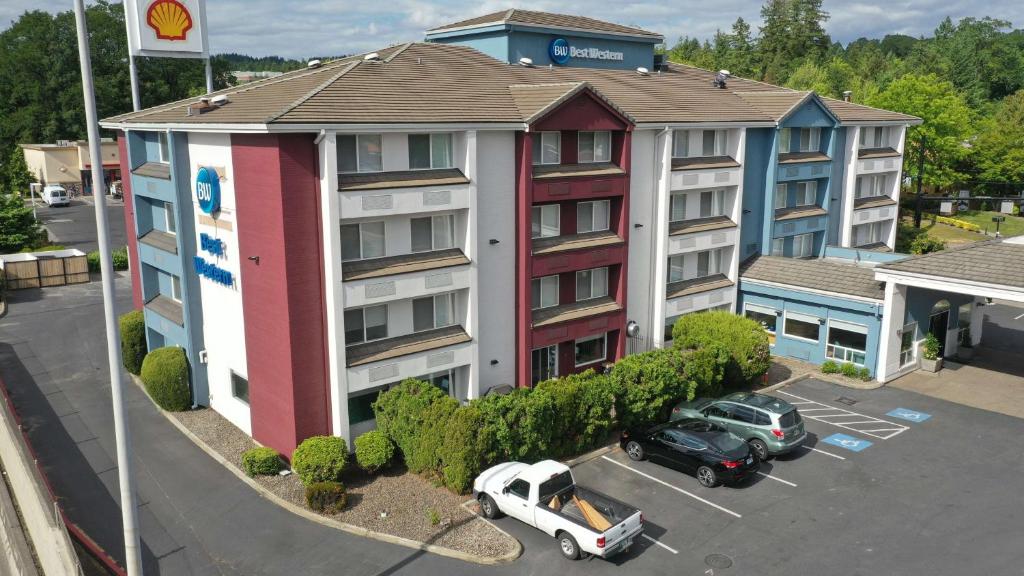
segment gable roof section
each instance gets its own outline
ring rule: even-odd
[[[874,279],[873,269],[852,264],[843,264],[821,259],[801,259],[762,255],[751,258],[740,266],[740,277],[744,280],[761,281],[817,291],[877,300],[884,300],[884,284]]]
[[[804,91],[782,90],[766,91],[740,92],[734,93],[739,97],[754,107],[768,115],[774,120],[780,124],[801,106],[810,101],[815,102],[834,122],[839,123],[839,119],[829,107],[812,91]]]
[[[844,123],[855,122],[869,122],[882,121],[901,122],[913,125],[917,125],[923,122],[920,118],[910,115],[871,107],[864,105],[826,97],[820,98],[839,120]]]
[[[508,9],[448,24],[428,30],[428,34],[445,32],[504,24],[514,24],[552,28],[645,37],[655,40],[663,39],[663,35],[638,28],[616,24],[583,16],[569,15],[518,9]]]
[[[879,266],[877,270],[884,271],[901,272],[932,277],[1020,288],[1024,288],[1024,245],[1012,242],[993,240],[912,257],[907,259]]]
[[[524,122],[532,124],[540,120],[576,96],[585,92],[591,94],[602,103],[631,124],[635,124],[633,118],[607,98],[602,93],[586,82],[571,82],[558,84],[514,85],[510,86],[509,90],[516,105],[523,117]]]

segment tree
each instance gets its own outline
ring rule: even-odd
[[[0,254],[16,253],[27,247],[33,247],[39,239],[42,231],[35,221],[31,207],[27,207],[20,196],[0,192]]]
[[[17,148],[6,155],[8,159],[3,168],[4,173],[0,178],[0,182],[6,182],[9,190],[13,193],[23,196],[29,196],[29,186],[34,180],[33,176],[29,171],[26,164],[23,149]]]
[[[761,54],[762,74],[766,82],[783,83],[792,71],[804,60],[820,61],[830,48],[831,40],[824,28],[824,22],[829,19],[829,14],[822,9],[822,0],[769,0],[762,6],[761,15],[763,19],[758,46]]]
[[[958,165],[970,156],[970,149],[967,145],[973,123],[972,112],[963,98],[952,83],[933,74],[923,76],[908,74],[892,83],[869,102],[873,106],[917,116],[923,120],[923,125],[909,127],[904,157],[906,174],[916,176],[920,152],[921,137],[927,137],[924,184],[940,188],[950,186],[965,178]]]
[[[1002,101],[993,117],[976,140],[974,147],[981,179],[987,182],[1004,182],[1020,186],[1024,181],[1024,88]],[[1000,191],[1007,186],[989,185],[995,191]]]

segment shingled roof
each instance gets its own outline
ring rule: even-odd
[[[763,281],[799,288],[879,300],[884,300],[884,284],[874,279],[873,269],[865,266],[842,263],[821,259],[802,259],[760,255],[752,258],[743,263],[740,269],[741,280]]]
[[[613,34],[648,37],[659,41],[664,37],[660,34],[633,27],[616,24],[583,16],[559,14],[519,9],[509,9],[448,24],[429,30],[428,34],[434,32],[444,32],[456,30],[502,24],[516,24],[549,28],[595,31]]]
[[[969,244],[962,247],[916,256],[903,260],[879,266],[877,270],[917,274],[946,279],[998,285],[1019,288],[1024,288],[1024,243],[994,240]]]

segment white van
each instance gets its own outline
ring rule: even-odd
[[[70,205],[69,195],[65,189],[58,185],[47,185],[42,192],[42,200],[49,206],[66,206]]]

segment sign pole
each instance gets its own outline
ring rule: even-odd
[[[121,346],[115,310],[113,273],[105,195],[99,192],[95,197],[95,208],[100,258],[108,363],[110,373],[119,485],[125,548],[125,566],[128,576],[142,576],[140,539],[137,527],[137,512],[131,458],[131,445],[123,393],[120,351]],[[102,159],[96,103],[90,57],[88,32],[85,17],[84,0],[74,0],[74,6],[89,146],[91,158]],[[91,172],[94,190],[100,191],[104,189],[102,168]]]
[[[206,90],[208,94],[214,92],[213,81],[213,75],[212,68],[211,59],[208,55],[204,61],[205,67]]]
[[[138,74],[133,52],[134,41],[132,35],[132,28],[129,23],[126,27],[128,42],[128,62],[130,77],[130,83],[133,111],[137,112],[141,110],[141,98],[139,89]],[[130,1],[124,1],[123,6],[126,22],[131,23],[136,16],[134,13],[134,4]]]
[[[208,94],[214,91],[212,66],[211,57],[209,49],[208,33],[206,24],[207,20],[206,15],[206,4],[205,0],[199,0],[199,6],[200,14],[203,24],[201,28],[202,48],[204,57],[205,69],[206,90]]]

